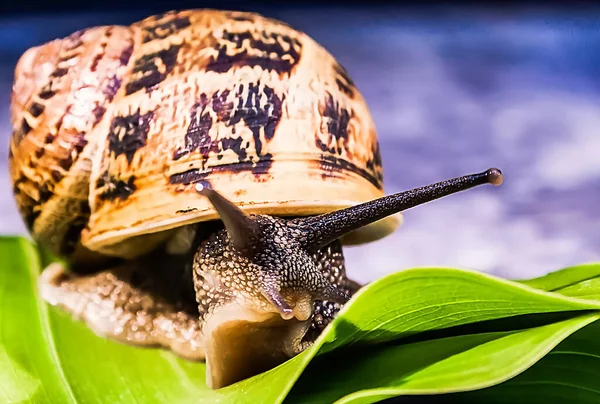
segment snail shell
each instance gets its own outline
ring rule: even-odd
[[[195,182],[206,181],[245,212],[285,216],[302,216],[328,212],[383,196],[381,158],[374,123],[362,96],[342,66],[327,51],[308,36],[283,23],[251,13],[209,10],[190,10],[153,16],[128,26],[105,26],[86,29],[27,51],[18,62],[12,96],[12,119],[14,131],[10,147],[10,169],[17,205],[33,237],[59,255],[80,263],[98,259],[98,255],[132,258],[149,252],[181,226],[219,218],[209,201],[193,191]],[[399,225],[398,216],[391,216],[356,231],[343,240],[349,245],[383,238]]]

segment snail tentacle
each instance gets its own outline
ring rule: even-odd
[[[330,243],[359,228],[397,213],[434,200],[484,184],[501,185],[503,181],[503,174],[498,168],[492,168],[483,172],[454,178],[414,189],[386,196],[354,206],[321,215],[296,219],[292,221],[298,230],[298,241],[309,251],[316,251]]]
[[[198,193],[208,198],[211,203],[217,211],[227,230],[231,241],[239,252],[251,260],[260,248],[261,235],[258,223],[252,219],[235,205],[220,194],[212,189],[208,183],[200,182],[196,184],[195,188]]]

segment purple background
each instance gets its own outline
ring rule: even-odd
[[[578,14],[546,10],[506,11],[451,11],[436,13],[392,9],[315,10],[305,9],[270,14],[308,33],[327,48],[345,66],[368,101],[378,127],[383,156],[386,191],[391,193],[495,166],[506,174],[502,188],[482,187],[407,211],[403,227],[390,237],[366,246],[348,248],[346,252],[350,274],[362,282],[408,267],[433,265],[469,268],[511,278],[534,277],[562,267],[600,259],[600,16],[586,9]],[[79,14],[25,17],[0,17],[0,150],[0,222],[0,234],[25,233],[12,199],[6,164],[10,129],[8,103],[14,65],[24,49],[67,34],[85,26],[132,22],[147,15],[142,11],[126,14]]]

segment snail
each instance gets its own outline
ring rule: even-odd
[[[80,320],[100,336],[136,346],[163,347],[184,358],[206,362],[206,383],[213,389],[222,388],[272,368],[307,349],[361,286],[346,276],[343,247],[375,241],[389,235],[401,225],[402,210],[483,184],[500,185],[504,176],[495,168],[391,195],[384,194],[382,161],[375,127],[367,103],[346,71],[327,50],[305,34],[282,22],[253,13],[204,9],[163,13],[126,26],[97,26],[27,49],[16,64],[11,103],[12,134],[8,159],[16,205],[33,240],[63,260],[43,269],[38,282],[42,298]]]

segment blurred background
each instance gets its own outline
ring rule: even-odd
[[[285,21],[316,39],[344,65],[369,104],[378,129],[383,157],[386,192],[391,193],[496,166],[503,170],[506,182],[500,187],[481,187],[407,211],[404,225],[395,234],[375,243],[345,250],[350,274],[359,281],[368,281],[397,270],[417,266],[450,266],[474,269],[513,279],[535,277],[566,266],[600,259],[600,8],[581,7],[531,6],[486,8],[479,6],[448,7],[442,4],[425,8],[409,4],[393,6],[369,1],[370,7],[349,6],[339,2],[287,2],[285,7],[265,3],[235,2],[123,2],[108,0],[93,4],[49,2],[32,6],[22,2],[0,7],[0,151],[0,234],[26,234],[13,202],[7,167],[8,141],[10,134],[9,99],[14,67],[19,56],[28,48],[91,25],[128,24],[149,15],[171,9],[211,7],[254,11]]]

